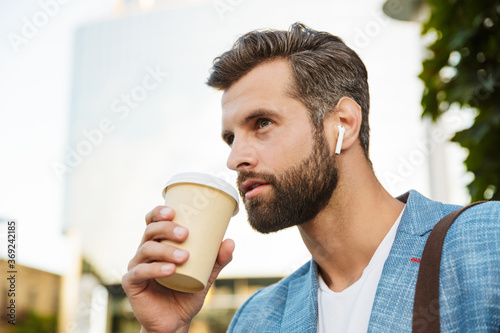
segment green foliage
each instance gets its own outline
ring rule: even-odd
[[[29,311],[27,314],[23,315],[10,332],[15,333],[57,333],[57,319],[55,315],[42,315],[37,313],[33,311]]]
[[[488,199],[500,200],[500,0],[427,0],[431,13],[428,21],[423,26],[422,35],[435,36],[435,41],[428,47],[429,55],[423,63],[423,70],[420,75],[425,87],[421,102],[424,109],[423,116],[429,116],[436,120],[453,105],[457,105],[461,108],[475,109],[477,113],[474,123],[471,127],[456,133],[452,140],[470,151],[465,161],[466,169],[473,173],[475,178],[468,186],[472,201]]]

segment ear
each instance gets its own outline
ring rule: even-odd
[[[346,150],[353,146],[358,139],[362,118],[361,107],[352,99],[348,97],[342,97],[335,107],[332,113],[325,119],[324,124],[325,131],[331,147],[334,151],[339,137],[339,130],[338,126],[341,125],[344,127],[345,131],[341,148],[342,151]]]

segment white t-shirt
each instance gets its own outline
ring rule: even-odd
[[[318,333],[343,332],[350,333],[367,332],[369,321],[377,287],[382,273],[383,267],[391,249],[394,241],[397,229],[401,219],[402,212],[383,240],[372,257],[368,265],[364,270],[360,279],[344,290],[340,292],[335,292],[328,288],[320,274],[319,276],[318,307]]]

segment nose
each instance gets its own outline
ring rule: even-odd
[[[231,151],[228,157],[227,163],[227,167],[234,171],[247,171],[253,169],[257,164],[257,159],[255,154],[255,150],[247,142],[240,140],[235,139],[233,142]]]

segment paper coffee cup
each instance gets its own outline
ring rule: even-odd
[[[168,181],[163,191],[166,206],[173,208],[175,212],[174,222],[185,227],[189,230],[189,237],[182,243],[177,243],[165,240],[164,242],[185,250],[189,251],[189,258],[184,264],[178,265],[174,274],[168,277],[157,279],[159,283],[171,289],[184,292],[198,292],[204,290],[206,286],[216,260],[221,243],[231,217],[237,214],[239,207],[238,193],[235,188],[220,178],[201,173],[182,173],[174,176]]]

